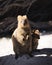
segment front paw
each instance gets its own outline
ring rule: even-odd
[[[26,38],[26,40],[29,40],[29,35],[27,35]]]

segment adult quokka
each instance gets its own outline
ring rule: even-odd
[[[13,48],[13,49],[15,53],[15,58],[17,59],[20,54],[26,54],[26,53],[30,55],[32,57],[34,55],[31,54],[32,50],[32,42],[31,29],[28,19],[26,15],[20,16],[22,15],[18,15],[17,19],[18,23],[18,25],[14,32],[13,32],[12,36]]]

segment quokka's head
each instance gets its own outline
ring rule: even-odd
[[[23,28],[29,27],[29,23],[28,19],[26,15],[20,16],[22,15],[18,15],[17,18],[18,23],[18,27]]]
[[[32,30],[32,34],[34,35],[34,38],[40,39],[40,32],[37,28],[37,30],[33,29],[35,30]]]

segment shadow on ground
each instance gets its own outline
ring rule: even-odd
[[[0,65],[45,65],[43,64],[48,65],[52,65],[52,55],[51,57],[52,53],[52,49],[50,48],[44,48],[46,49],[41,49],[38,51],[34,51],[33,53],[34,57],[29,57],[28,55],[24,55],[21,57],[19,57],[16,61],[14,57],[15,57],[15,56],[11,54],[11,55],[0,57]],[[44,56],[45,53],[46,56]]]

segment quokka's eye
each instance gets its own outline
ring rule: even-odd
[[[26,25],[27,24],[27,20],[25,20]]]

